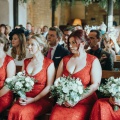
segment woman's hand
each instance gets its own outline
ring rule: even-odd
[[[19,101],[20,105],[25,105],[35,102],[35,99],[30,97],[26,97],[26,99],[22,98],[21,97]]]
[[[115,100],[115,98],[111,97],[109,99],[110,104],[120,106],[120,99]]]
[[[114,99],[115,98],[111,97],[110,96],[109,101],[111,105],[115,105]]]
[[[63,106],[69,107],[73,107],[75,105],[72,105],[66,101],[67,102],[62,103],[65,105]]]

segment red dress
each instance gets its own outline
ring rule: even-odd
[[[107,98],[104,98],[97,100],[95,104],[91,113],[91,115],[90,120],[120,120],[120,108],[118,111],[114,111],[113,108],[113,104],[112,106],[109,102],[109,99]]]
[[[94,104],[97,99],[97,97],[95,93],[92,94],[92,95],[82,100],[77,104],[73,107],[72,108],[68,108],[64,106],[59,106],[61,105],[56,104],[53,109],[50,117],[50,120],[89,120],[90,113]],[[91,83],[90,77],[90,73],[92,65],[92,62],[97,58],[89,54],[87,54],[86,65],[83,69],[73,74],[72,73],[72,77],[79,78],[81,79],[82,83],[85,87],[89,86]],[[66,65],[69,60],[72,56],[70,55],[63,58],[63,74],[66,76],[70,75],[69,74],[69,73],[66,68]]]
[[[4,85],[5,80],[7,75],[6,70],[8,64],[12,59],[13,61],[13,58],[7,55],[6,56],[2,67],[0,67],[0,88],[1,90]],[[7,92],[4,96],[0,97],[0,113],[8,107],[10,106],[13,100],[13,95],[11,91]]]
[[[35,120],[36,117],[49,111],[52,107],[52,103],[48,96],[50,95],[46,95],[46,96],[37,101],[24,106],[20,105],[18,102],[18,101],[14,104],[10,110],[8,118],[8,120]],[[26,96],[29,97],[34,97],[38,95],[46,86],[47,78],[47,69],[52,62],[53,61],[45,57],[43,62],[43,66],[42,70],[33,76],[31,77],[34,77],[37,81],[37,83],[35,83],[34,87],[31,92],[26,93]],[[29,63],[31,60],[31,58],[27,59],[24,62],[25,70],[27,74],[26,68]]]

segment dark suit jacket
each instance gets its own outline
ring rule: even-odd
[[[57,68],[60,62],[63,57],[70,54],[70,52],[62,46],[59,44],[58,45],[56,49],[52,60],[54,61],[55,67],[56,68]]]
[[[98,50],[94,51],[91,49],[86,52],[93,55],[95,55],[99,60],[103,71],[104,70],[112,70],[113,68],[113,61],[110,53],[109,53],[105,51],[100,48]]]

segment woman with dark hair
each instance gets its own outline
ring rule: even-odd
[[[10,40],[12,40],[11,44],[12,42],[12,48],[9,49],[8,54],[9,55],[13,57],[15,61],[16,66],[22,66],[24,58],[25,59],[26,58],[30,58],[31,57],[30,54],[29,54],[27,49],[26,48],[26,38],[24,32],[24,30],[20,28],[21,29],[14,29],[10,32],[9,37],[10,35]]]
[[[69,36],[68,41],[68,49],[71,51],[71,55],[64,57],[61,61],[59,65],[57,73],[56,78],[60,77],[63,75],[67,76],[71,75],[71,77],[78,78],[80,79],[84,87],[85,88],[89,87],[89,90],[81,96],[81,98],[78,103],[77,102],[75,106],[71,105],[68,101],[64,102],[64,104],[60,106],[61,105],[56,104],[53,109],[51,115],[50,120],[88,120],[93,106],[97,99],[95,92],[97,89],[100,83],[101,79],[101,67],[99,61],[96,57],[86,53],[84,48],[86,43],[88,42],[88,39],[84,31],[82,30],[76,30]]]
[[[6,34],[6,32],[7,28],[5,24],[0,24],[0,33],[4,34],[5,36]]]
[[[8,120],[35,120],[38,115],[44,114],[49,111],[50,111],[53,105],[53,100],[51,99],[49,99],[49,92],[50,88],[53,83],[55,74],[55,69],[54,64],[52,60],[44,56],[46,54],[47,50],[47,44],[45,38],[41,35],[35,35],[31,37],[28,47],[29,51],[33,56],[32,58],[25,59],[23,67],[23,70],[25,70],[26,74],[36,79],[37,81],[34,85],[32,91],[26,93],[26,99],[21,98],[14,104],[10,110],[8,118]]]
[[[6,54],[7,51],[9,47],[9,42],[4,35],[0,34],[0,113],[8,107],[10,106],[13,100],[13,95],[11,91],[7,88],[4,86],[5,79],[8,78],[13,77],[11,76],[15,75],[15,64],[12,57],[11,57],[7,55]],[[12,67],[12,71],[11,69]]]

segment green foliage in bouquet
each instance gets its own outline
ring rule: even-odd
[[[105,84],[101,84],[98,90],[104,94],[104,95],[113,97],[115,100],[115,101],[120,100],[120,78],[116,78],[116,79],[113,77],[109,77],[111,78],[108,78],[106,83]],[[120,108],[118,106],[114,106],[114,110],[116,111]]]
[[[29,76],[27,76],[26,77],[25,72],[18,72],[16,76],[14,76],[11,78],[7,78],[5,82],[5,86],[7,87],[12,91],[18,95],[22,98],[26,98],[26,97],[25,93],[31,91],[34,85],[34,83],[37,81],[35,79]]]
[[[69,102],[70,104],[74,106],[74,105],[80,101],[82,94],[88,91],[88,88],[84,89],[84,85],[83,87],[81,80],[78,78],[76,79],[69,76],[67,77],[63,76],[65,77],[61,77],[55,80],[54,85],[52,85],[50,89],[51,97],[53,97],[57,96],[58,100],[57,98],[57,103],[60,105],[64,104],[65,101]]]

